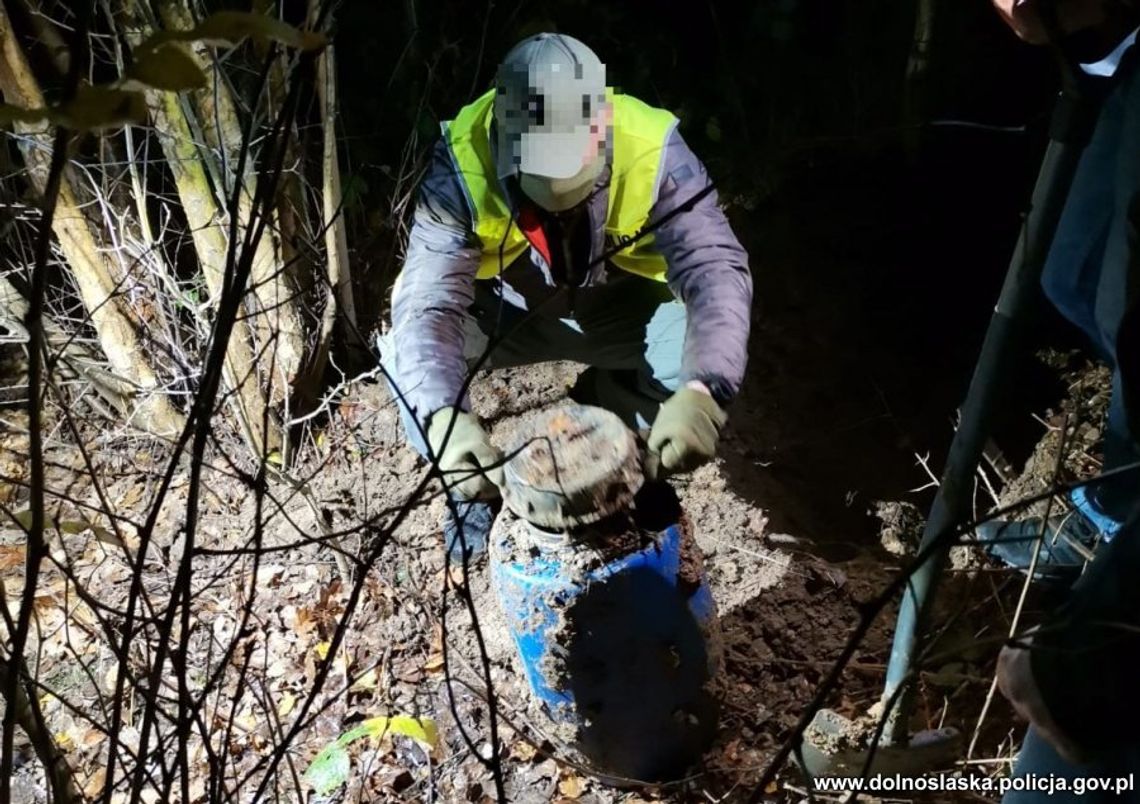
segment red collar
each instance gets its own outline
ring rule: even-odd
[[[518,226],[528,241],[543,257],[548,265],[552,264],[551,256],[548,243],[544,232],[539,214],[531,204],[525,203],[520,205],[517,220]]]

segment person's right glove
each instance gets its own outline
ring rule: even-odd
[[[649,454],[645,469],[650,478],[688,471],[712,459],[715,455],[720,432],[727,420],[727,415],[707,392],[691,387],[683,387],[662,404],[652,426],[647,442]]]
[[[433,454],[438,456],[438,462],[449,490],[465,500],[493,499],[499,496],[499,486],[503,483],[502,452],[490,442],[488,435],[474,415],[452,407],[445,407],[432,414],[428,423],[427,440]]]

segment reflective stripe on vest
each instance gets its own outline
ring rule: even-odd
[[[443,130],[472,215],[475,233],[483,247],[477,278],[486,279],[498,275],[501,266],[508,266],[530,246],[524,235],[512,221],[508,204],[500,192],[489,137],[495,91],[491,90],[472,103],[461,109],[454,120],[443,123]],[[613,150],[605,232],[609,241],[615,244],[633,237],[647,222],[656,199],[665,143],[677,121],[668,111],[651,107],[632,97],[607,91],[613,110]],[[660,281],[665,281],[666,263],[653,244],[653,236],[649,235],[613,256],[611,261],[623,270]]]

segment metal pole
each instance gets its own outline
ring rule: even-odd
[[[944,473],[922,536],[920,552],[936,543],[940,546],[910,579],[900,606],[882,700],[888,701],[910,672],[928,624],[935,592],[953,542],[948,533],[968,518],[974,476],[991,423],[996,401],[1004,389],[1020,351],[1015,347],[1024,315],[1037,294],[1042,270],[1082,152],[1094,126],[1100,103],[1072,67],[1064,73],[1064,87],[1057,101],[1051,122],[1050,139],[1021,231],[961,412],[961,421],[951,445]],[[914,684],[908,685],[887,717],[882,744],[898,745],[907,743],[909,715],[913,706]]]

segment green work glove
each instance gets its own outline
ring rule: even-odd
[[[720,431],[727,420],[727,415],[709,394],[695,388],[685,387],[677,391],[661,406],[651,429],[647,442],[649,453],[645,468],[650,478],[688,471],[712,459],[715,455]]]
[[[491,444],[488,435],[474,415],[452,407],[445,407],[432,414],[428,423],[427,438],[432,454],[436,455],[448,490],[467,500],[495,498],[499,496],[498,486],[503,482],[502,452]]]

